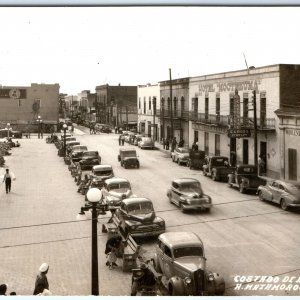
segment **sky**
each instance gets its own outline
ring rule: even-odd
[[[60,83],[60,92],[71,95],[75,95],[83,90],[94,92],[97,85],[107,84],[112,85],[141,85],[149,83],[153,84],[169,79],[169,67],[172,71],[172,78],[190,77],[244,69],[246,68],[244,53],[249,66],[258,67],[281,63],[300,64],[300,41],[299,37],[300,19],[300,7],[180,7],[28,7],[0,7],[0,86],[28,86],[32,83]]]

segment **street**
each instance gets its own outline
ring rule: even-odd
[[[166,220],[167,231],[192,231],[200,236],[204,244],[208,269],[221,274],[226,280],[226,295],[299,295],[299,291],[272,291],[262,290],[250,291],[236,288],[236,276],[295,276],[300,277],[300,240],[299,211],[283,211],[278,206],[260,201],[255,194],[242,194],[225,183],[215,182],[203,176],[201,171],[190,169],[184,166],[179,166],[171,161],[169,153],[159,150],[141,150],[136,147],[140,162],[140,169],[123,169],[117,159],[118,151],[118,134],[106,134],[90,135],[87,128],[79,127],[75,138],[91,150],[98,150],[102,158],[102,164],[112,164],[116,176],[128,179],[132,186],[133,194],[151,199],[158,216]],[[2,184],[0,194],[0,255],[3,259],[0,268],[0,281],[5,283],[19,295],[32,295],[35,278],[41,263],[48,262],[50,266],[48,277],[51,292],[55,295],[90,295],[91,269],[91,221],[77,222],[76,217],[84,203],[84,197],[76,192],[77,187],[61,157],[57,157],[57,150],[53,144],[46,144],[45,140],[33,138],[20,140],[22,147],[12,151],[12,156],[6,158],[7,163],[18,179],[12,184],[12,194],[6,195]],[[201,182],[204,192],[212,197],[213,207],[210,213],[199,212],[183,213],[175,206],[169,203],[166,193],[173,179],[183,177],[196,178]],[[104,250],[107,236],[101,232],[101,224],[109,220],[108,215],[102,216],[98,226],[100,295],[130,295],[131,273],[122,273],[121,266],[111,271],[106,267]],[[155,250],[155,239],[143,241],[143,249],[147,257],[151,258]]]

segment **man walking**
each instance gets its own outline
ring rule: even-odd
[[[49,265],[47,263],[43,263],[40,267],[39,270],[39,274],[38,274],[36,279],[35,286],[34,290],[33,295],[37,295],[41,293],[46,289],[49,290],[49,286],[46,274],[47,274],[49,269]]]
[[[11,191],[11,184],[12,176],[9,172],[9,169],[6,169],[6,172],[4,176],[3,182],[5,182],[5,186],[6,192],[7,193]]]

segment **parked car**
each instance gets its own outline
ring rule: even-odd
[[[170,296],[186,296],[191,295],[195,296],[212,295],[222,295],[225,290],[225,281],[219,274],[208,271],[206,267],[206,259],[202,240],[194,232],[169,232],[161,234],[158,238],[158,241],[155,252],[154,259],[154,266],[157,272],[162,273],[163,277],[161,281]]]
[[[101,180],[103,181],[110,178],[114,177],[114,174],[113,169],[111,165],[96,165],[92,167],[92,175],[93,179]]]
[[[212,200],[210,196],[206,195],[203,191],[200,183],[197,179],[189,178],[180,178],[172,181],[171,187],[167,192],[167,196],[170,202],[176,205],[184,212],[188,210],[204,210],[209,211],[212,206]]]
[[[86,146],[78,145],[77,146],[73,146],[72,149],[71,154],[71,158],[73,162],[79,162],[81,159],[84,152],[88,150]]]
[[[187,166],[191,169],[198,169],[202,170],[203,166],[205,163],[205,151],[197,150],[198,151],[192,150],[190,150],[189,153],[189,157],[187,162]]]
[[[133,145],[138,146],[138,144],[141,140],[143,136],[144,135],[139,134],[135,134],[134,136],[134,140]]]
[[[80,145],[80,142],[76,141],[70,141],[66,142],[66,152],[68,155],[71,151],[73,146],[77,146]],[[63,147],[63,144],[62,145]]]
[[[132,196],[132,191],[131,186],[128,180],[123,178],[114,177],[114,178],[107,179],[104,181],[104,185],[102,189],[102,195],[104,202],[110,206],[119,206],[121,203],[121,201]]]
[[[125,234],[130,234],[134,237],[142,237],[157,236],[165,232],[165,221],[161,218],[156,215],[151,200],[144,198],[130,198],[128,199],[124,199],[121,203],[120,208],[116,211],[116,215],[120,221],[120,226]]]
[[[233,173],[228,175],[228,183],[230,187],[234,187],[232,186],[238,187],[240,192],[243,193],[247,191],[257,191],[257,189],[260,185],[264,185],[265,184],[265,180],[258,177],[258,170],[256,166],[254,165],[238,165],[234,171]]]
[[[118,158],[119,163],[120,161],[121,166],[125,168],[125,169],[129,167],[139,168],[141,166],[137,157],[136,150],[133,148],[120,148]]]
[[[171,157],[173,162],[177,162],[178,164],[179,165],[183,163],[186,164],[188,163],[189,155],[189,150],[185,148],[178,147],[176,148],[175,148],[174,152],[171,153]]]
[[[258,195],[260,200],[265,200],[280,204],[281,207],[284,211],[291,207],[300,208],[300,182],[288,182],[280,180],[275,180],[269,182],[263,186],[262,185],[258,187]]]
[[[138,147],[142,149],[152,149],[153,151],[154,147],[154,142],[152,138],[150,137],[142,137],[140,141],[138,143]]]
[[[99,151],[87,151],[83,152],[81,160],[80,159],[79,163],[81,170],[92,169],[93,166],[101,164],[101,158],[98,152]]]
[[[206,159],[206,163],[203,167],[203,175],[205,176],[209,176],[215,181],[228,180],[228,175],[233,172],[235,168],[230,166],[229,163],[228,157],[222,156],[207,156]]]

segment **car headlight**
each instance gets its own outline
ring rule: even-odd
[[[182,202],[187,202],[187,199],[186,198],[181,196],[180,199]]]
[[[208,280],[210,281],[214,281],[214,275],[212,273],[208,275]]]
[[[244,185],[249,185],[249,179],[245,178],[242,180],[242,181]]]
[[[134,225],[131,225],[130,228],[131,230],[135,230],[138,226]]]
[[[185,276],[184,281],[186,284],[190,284],[192,281],[190,277],[186,277]]]

